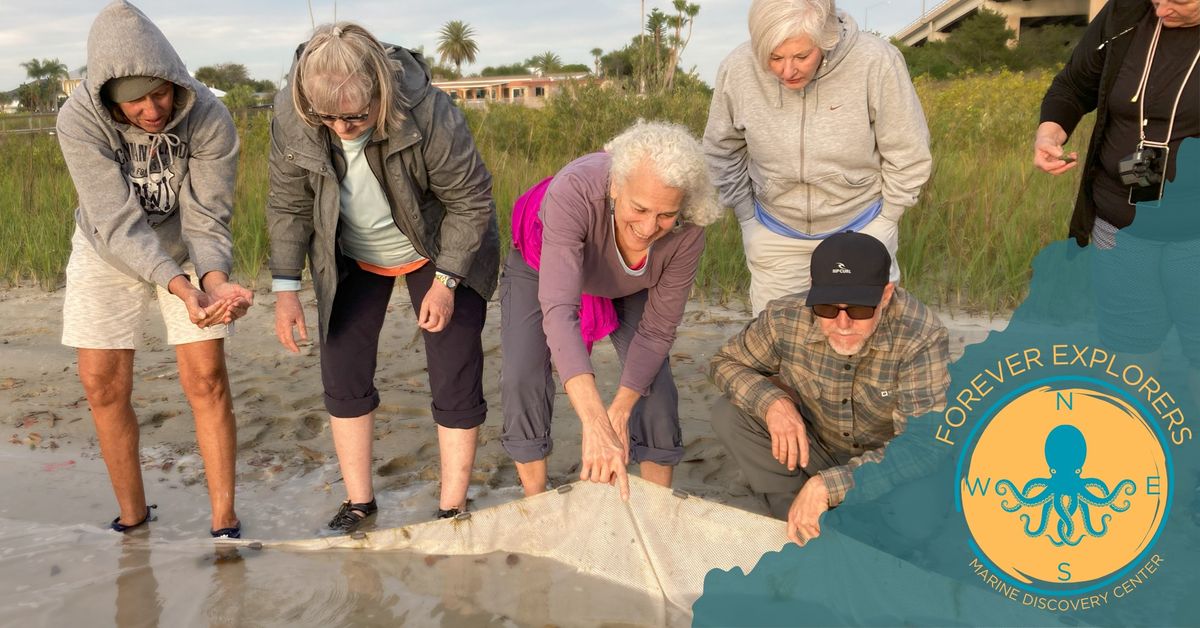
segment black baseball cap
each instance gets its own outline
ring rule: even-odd
[[[890,277],[891,257],[885,246],[877,239],[869,235],[848,231],[832,235],[821,242],[814,251],[811,258],[811,287],[806,299],[805,305],[836,304],[878,306]]]

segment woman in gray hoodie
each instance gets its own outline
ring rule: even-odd
[[[893,255],[892,282],[900,278],[895,260],[900,215],[914,204],[931,171],[929,136],[923,113],[902,56],[895,47],[872,34],[861,32],[849,15],[837,11],[834,0],[754,0],[749,13],[750,40],[734,50],[720,65],[703,143],[723,205],[733,208],[742,231],[744,248],[751,275],[750,299],[757,314],[770,300],[809,289],[811,253],[823,238],[845,230],[862,231],[882,241]]]
[[[232,331],[231,323],[252,304],[252,292],[228,280],[232,259],[231,214],[238,148],[237,134],[228,111],[204,86],[193,79],[164,35],[140,10],[124,1],[115,1],[104,8],[93,23],[88,40],[88,76],[73,93],[58,116],[57,132],[64,158],[77,189],[76,228],[66,275],[63,344],[77,348],[79,372],[97,429],[101,449],[121,512],[110,526],[121,533],[151,520],[141,476],[137,419],[131,404],[134,351],[142,335],[141,322],[155,291],[167,331],[167,343],[175,345],[181,384],[193,412],[210,495],[212,537],[240,537],[240,523],[234,509],[236,431],[222,342]]]

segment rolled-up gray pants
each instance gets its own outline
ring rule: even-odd
[[[556,389],[552,374],[551,356],[543,329],[543,318],[538,296],[538,273],[528,266],[517,250],[508,256],[500,283],[502,354],[501,389],[504,421],[501,439],[504,448],[515,461],[522,463],[545,459],[552,451],[551,428],[552,410]],[[630,457],[633,462],[650,462],[672,466],[681,460],[683,451],[678,409],[678,394],[669,365],[669,359],[665,359],[647,395],[641,398],[633,408],[629,423]],[[647,291],[643,291],[613,300],[620,326],[610,336],[623,366],[630,343],[636,332],[647,298]]]
[[[711,417],[711,425],[714,431],[744,475],[752,490],[764,497],[773,516],[785,520],[792,501],[809,478],[823,470],[849,462],[850,456],[835,456],[809,433],[809,466],[790,471],[772,455],[771,437],[764,420],[741,410],[732,404],[726,397],[722,396],[714,404]]]

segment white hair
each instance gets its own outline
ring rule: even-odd
[[[771,53],[787,40],[797,37],[806,37],[820,49],[827,52],[833,49],[839,41],[841,28],[834,0],[754,0],[750,8],[748,21],[752,50],[762,66],[767,68]]]
[[[683,191],[684,195],[679,220],[704,227],[720,218],[721,210],[717,202],[702,146],[685,127],[672,123],[639,121],[606,143],[604,148],[611,156],[610,177],[617,188],[622,187],[630,173],[641,164],[647,164],[661,181],[668,186]]]

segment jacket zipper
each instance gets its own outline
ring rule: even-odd
[[[1137,26],[1136,25],[1130,27],[1119,33],[1111,37],[1100,44],[1097,48],[1098,51],[1101,50],[1110,43],[1116,39],[1134,30]]]
[[[802,104],[801,121],[800,161],[801,167],[801,179],[805,181],[806,200],[805,223],[805,233],[812,233],[812,213],[811,186],[807,180],[805,152],[806,127],[807,115],[807,89],[801,91]]]

